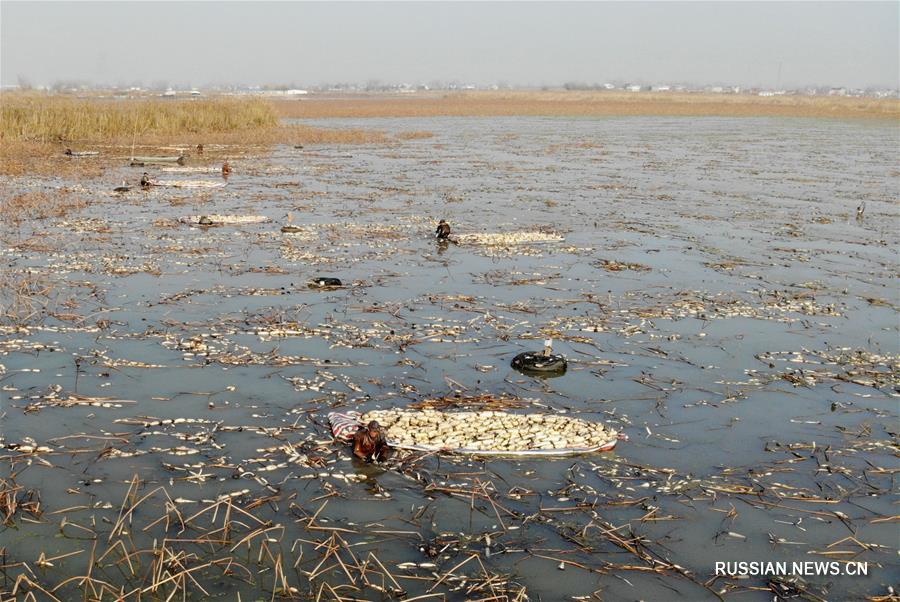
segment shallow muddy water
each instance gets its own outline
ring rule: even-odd
[[[0,346],[4,496],[4,591],[11,592],[20,573],[47,590],[92,570],[94,596],[103,588],[164,599],[175,590],[191,599],[264,599],[293,593],[300,598],[378,600],[406,596],[439,599],[768,600],[777,592],[843,600],[885,595],[900,579],[895,483],[898,423],[897,242],[900,129],[889,123],[815,120],[639,118],[596,119],[540,118],[325,120],[313,125],[432,132],[433,137],[373,146],[278,148],[268,157],[232,160],[233,174],[220,190],[161,188],[115,196],[112,187],[142,171],[125,167],[90,185],[35,178],[5,178],[1,194],[68,189],[91,203],[63,217],[4,224],[2,254],[6,314]],[[606,423],[630,436],[611,453],[537,460],[398,454],[384,466],[364,465],[331,440],[324,415],[330,410],[402,407],[427,400],[439,406],[491,409],[483,394],[516,411],[562,412]],[[715,577],[715,561],[867,561],[868,576],[811,576],[778,584],[766,577]],[[541,349],[547,337],[570,362],[565,376],[544,380],[514,372],[508,362],[520,351]],[[271,221],[200,228],[180,222],[181,217],[211,215],[267,216]],[[447,219],[461,244],[439,245],[432,235],[438,219]],[[29,280],[34,312],[22,311],[11,284]],[[308,279],[338,276],[346,286],[331,291],[308,288]],[[155,178],[211,179],[215,174],[157,172]],[[82,595],[75,581],[55,591],[60,600]],[[515,243],[537,231],[545,241]],[[21,502],[17,513],[9,513],[10,494]],[[288,219],[300,232],[280,233]]]

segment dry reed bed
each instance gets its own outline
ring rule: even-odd
[[[273,101],[273,105],[280,117],[313,118],[471,116],[716,116],[741,117],[769,116],[780,117],[855,117],[900,119],[900,99],[789,96],[769,97],[738,95],[667,93],[578,92],[521,92],[477,92],[440,95],[417,95],[413,97],[382,96],[311,98],[298,101]]]
[[[208,100],[182,101],[149,100],[131,101],[96,99],[74,99],[69,97],[25,94],[3,95],[0,111],[0,132],[4,139],[49,142],[76,140],[104,140],[152,134],[200,134],[274,128],[279,121],[269,104],[259,100],[212,99]]]
[[[80,99],[41,95],[3,94],[0,100],[0,139],[4,145],[14,141],[60,144],[72,142],[113,144],[119,143],[131,145],[135,140],[141,144],[178,144],[193,146],[197,144],[346,143],[380,142],[388,139],[384,133],[358,129],[336,130],[299,125],[282,126],[272,104],[258,99],[234,99],[222,98],[188,101]],[[427,133],[417,132],[411,137],[424,137]]]
[[[172,150],[190,153],[199,143],[207,147],[204,156],[193,156],[192,162],[220,162],[225,158],[266,153],[275,144],[359,144],[388,142],[390,138],[383,132],[355,129],[338,130],[298,125],[282,125],[272,105],[262,100],[218,98],[206,100],[172,101],[150,99],[132,100],[84,99],[43,95],[5,93],[0,98],[0,175],[34,174],[94,178],[101,176],[107,167],[118,165],[134,151],[138,154],[171,154]],[[66,159],[62,154],[68,146],[76,150],[88,148],[102,152],[98,158]]]

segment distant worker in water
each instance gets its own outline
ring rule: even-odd
[[[227,178],[231,173],[232,172],[232,168],[231,167],[227,161],[225,161],[222,166],[222,175]]]
[[[390,448],[387,444],[383,429],[377,421],[371,421],[365,426],[360,426],[353,438],[353,454],[363,460],[370,461],[376,460],[379,461],[386,459],[390,452]]]
[[[204,149],[204,147],[202,143],[201,143],[197,145],[196,150],[198,154],[199,155],[203,155]]]
[[[866,206],[865,207],[865,202],[863,202],[857,207],[856,214],[856,219],[857,221],[861,221],[864,219],[864,215]]]
[[[146,190],[150,188],[152,184],[148,173],[144,172],[141,179],[140,184],[142,188]]]
[[[436,229],[436,236],[438,240],[448,240],[450,236],[451,230],[449,224],[443,219],[441,219]]]

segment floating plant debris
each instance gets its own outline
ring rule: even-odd
[[[239,168],[228,185],[209,189],[162,186],[116,195],[112,188],[142,172],[122,164],[130,144],[97,145],[97,159],[72,161],[53,151],[54,176],[9,173],[0,180],[0,524],[0,597],[7,599],[477,600],[724,599],[801,596],[810,599],[895,599],[896,552],[897,398],[900,379],[896,298],[896,132],[893,126],[832,120],[634,118],[573,120],[511,117],[500,120],[415,118],[378,121],[389,133],[353,149],[326,141],[275,146],[204,143],[204,156],[147,170],[167,178],[217,178],[225,159]],[[869,576],[806,576],[803,581],[714,575],[716,559],[740,559],[763,546],[774,561],[867,561]],[[327,414],[354,411],[379,420],[402,446],[383,462],[363,463],[331,435]],[[549,339],[569,364],[565,378],[540,379],[511,367],[511,359]],[[197,144],[138,148],[138,155],[176,157]],[[437,220],[446,218],[459,245],[434,243]],[[628,433],[612,451],[565,456],[615,443],[614,433]],[[341,121],[340,135],[357,136],[360,120]]]

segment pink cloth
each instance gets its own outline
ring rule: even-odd
[[[327,416],[333,436],[337,439],[343,441],[350,441],[360,425],[362,424],[360,420],[360,413],[352,411],[347,412],[330,412]]]

